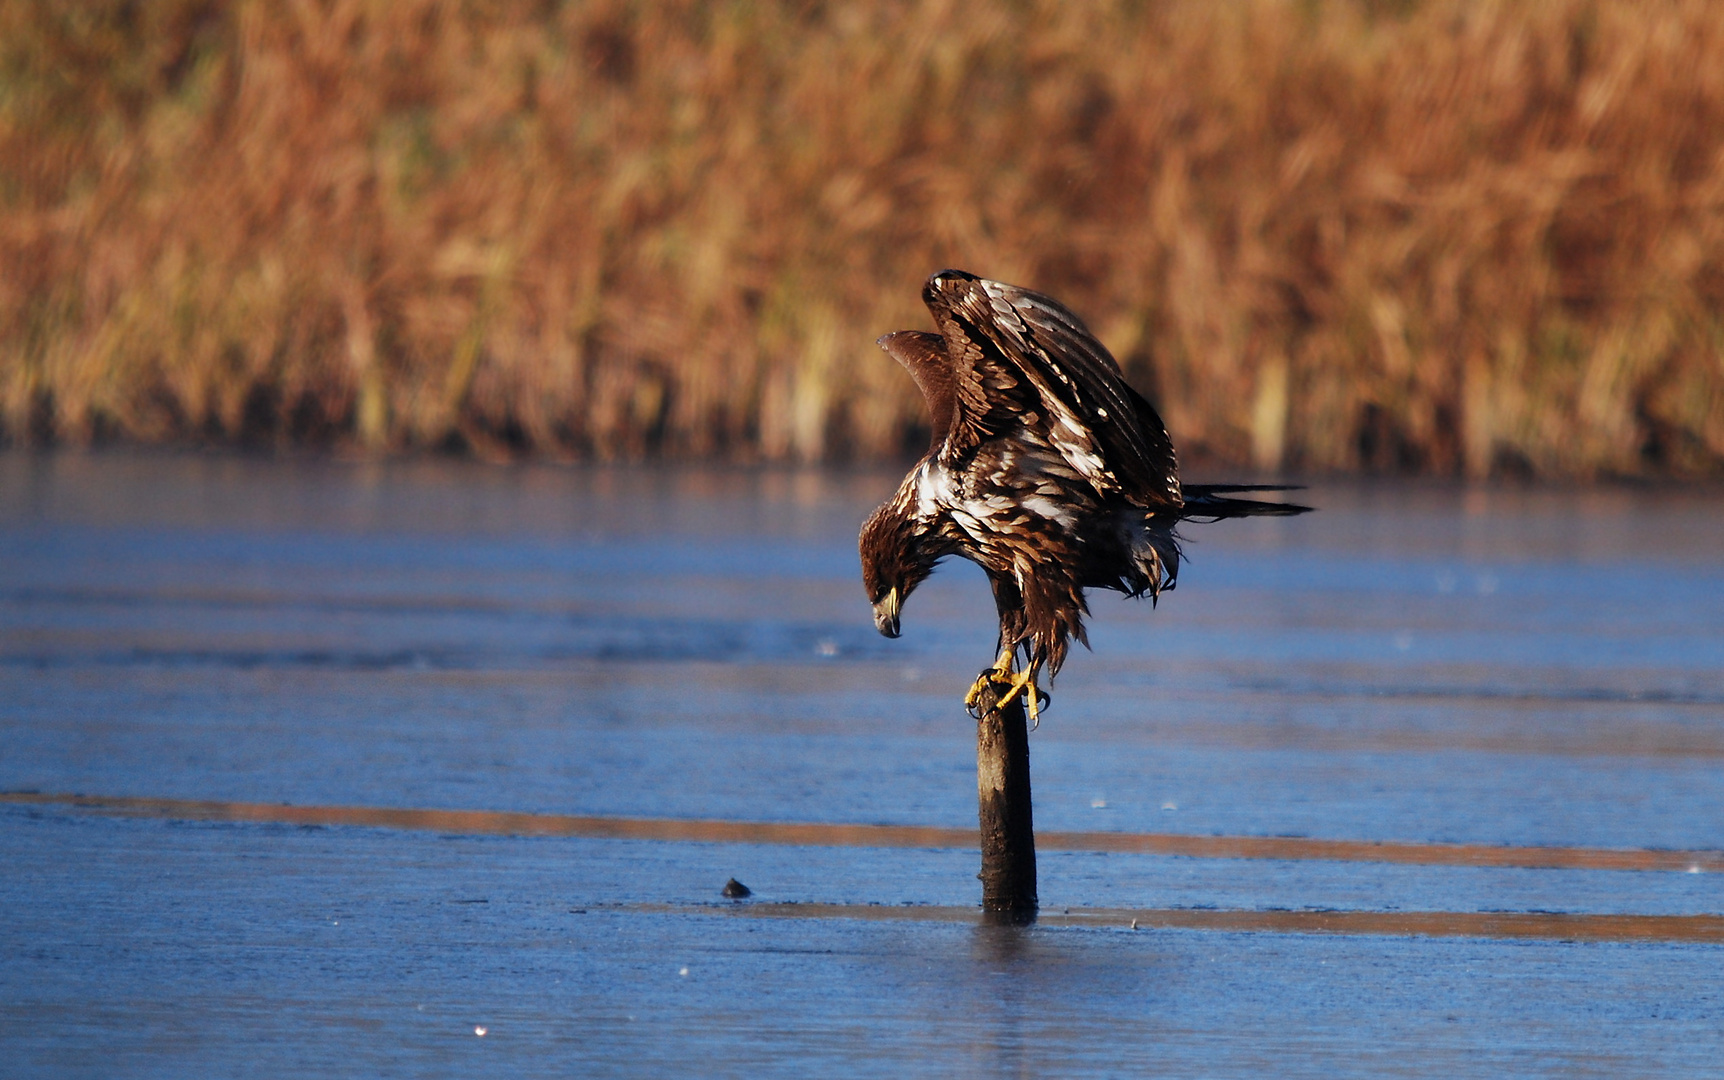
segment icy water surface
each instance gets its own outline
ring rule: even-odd
[[[1095,595],[1091,652],[1076,651],[1031,742],[1044,918],[1032,927],[987,926],[976,915],[974,733],[960,699],[992,649],[991,604],[979,571],[952,565],[910,600],[900,641],[876,636],[857,578],[854,531],[894,474],[526,467],[18,454],[0,457],[0,1068],[5,1076],[619,1075],[1724,1076],[1724,500],[1717,492],[1480,490],[1396,484],[1317,486],[1307,518],[1192,526],[1181,587],[1158,608]],[[731,876],[755,890],[739,903],[718,896]]]

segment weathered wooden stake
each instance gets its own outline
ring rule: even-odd
[[[979,877],[983,884],[983,907],[985,911],[1033,919],[1038,903],[1026,713],[1020,695],[1004,708],[989,709],[978,721],[978,788],[982,867]]]

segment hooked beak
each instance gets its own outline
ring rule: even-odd
[[[900,634],[899,614],[901,603],[901,598],[897,588],[892,588],[874,607],[874,617],[877,630],[887,638],[897,638]]]

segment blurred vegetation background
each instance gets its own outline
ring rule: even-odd
[[[1055,2],[980,0],[506,3],[475,0],[0,0],[0,427],[9,442],[177,441],[614,458],[652,455],[824,460],[902,455],[927,436],[912,382],[872,342],[883,331],[930,326],[918,294],[926,274],[949,265],[1052,292],[1085,317],[1163,412],[1187,458],[1266,469],[1412,471],[1457,475],[1692,475],[1724,472],[1724,6],[1702,0]]]

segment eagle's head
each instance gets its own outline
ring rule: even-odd
[[[885,637],[896,638],[900,632],[900,612],[905,601],[912,591],[931,574],[940,557],[945,553],[930,534],[926,524],[913,516],[908,505],[899,498],[878,507],[864,524],[859,539],[864,586],[873,607],[876,627]]]

